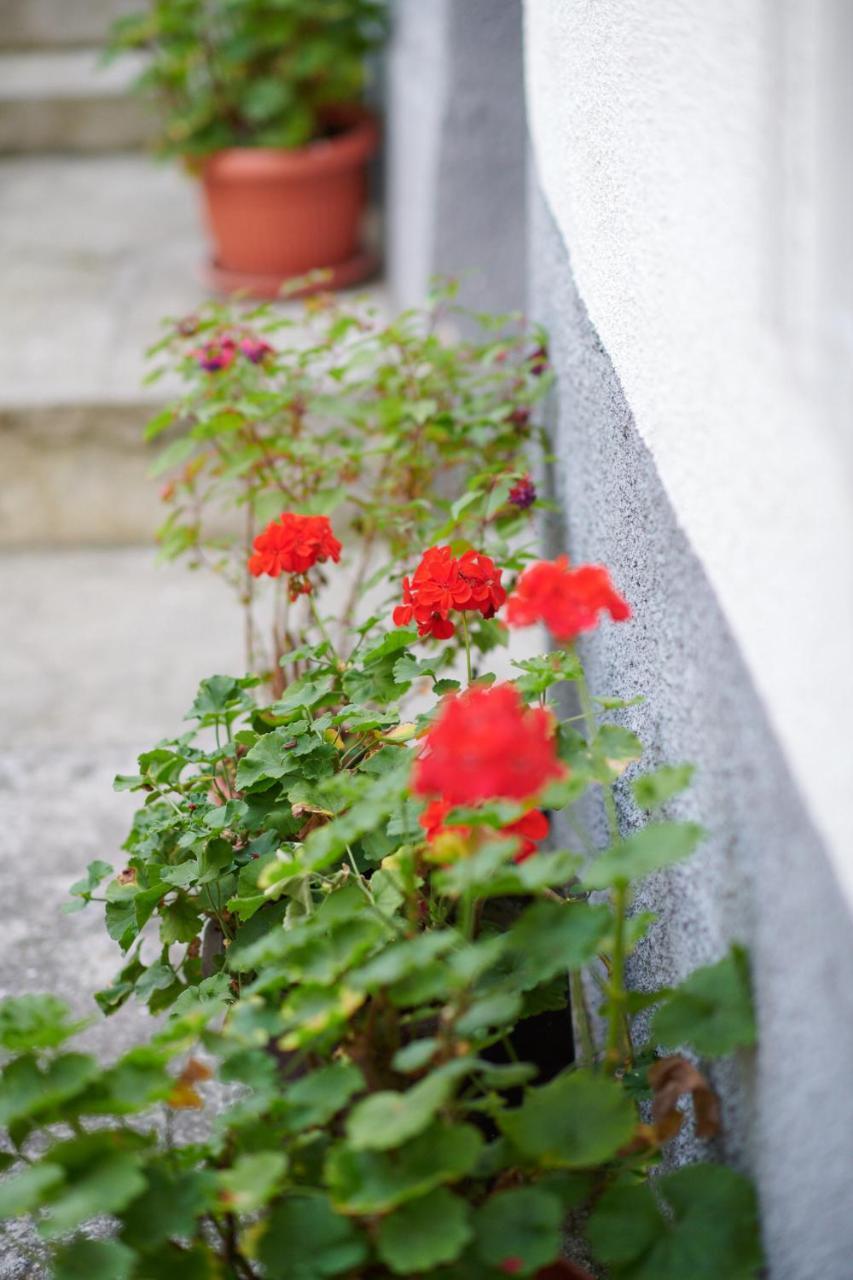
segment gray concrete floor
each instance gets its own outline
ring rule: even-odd
[[[240,617],[226,586],[217,579],[154,563],[153,553],[145,548],[107,551],[8,554],[0,559],[0,632],[3,638],[3,670],[0,679],[0,827],[5,839],[0,865],[0,898],[7,906],[5,927],[0,933],[0,992],[53,991],[82,1013],[96,1013],[90,995],[114,973],[119,958],[96,907],[68,917],[59,912],[69,886],[93,858],[115,863],[138,797],[111,791],[114,774],[132,769],[137,752],[178,731],[199,679],[214,672],[243,670]],[[109,1055],[140,1033],[139,1019],[123,1014],[106,1022],[99,1017],[87,1037],[93,1047]]]
[[[243,670],[241,619],[227,588],[219,579],[190,573],[177,566],[158,567],[150,549],[8,553],[0,558],[0,631],[3,659],[0,680],[0,900],[5,905],[0,941],[0,995],[45,991],[61,996],[80,1016],[93,1018],[79,1044],[109,1060],[151,1031],[151,1020],[144,1007],[130,1004],[109,1020],[101,1015],[91,996],[115,974],[121,959],[96,905],[69,917],[60,912],[69,886],[95,857],[120,865],[119,849],[139,798],[111,790],[114,774],[132,770],[137,752],[180,730],[197,682],[207,674]],[[32,1259],[35,1240],[26,1223],[15,1223],[0,1237],[0,1280],[33,1280],[44,1273]]]

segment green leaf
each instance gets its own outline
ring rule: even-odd
[[[88,1055],[69,1053],[55,1057],[42,1065],[34,1057],[26,1056],[15,1059],[6,1066],[0,1079],[0,1124],[8,1126],[14,1121],[50,1116],[54,1108],[82,1093],[90,1082],[100,1073],[97,1062]]]
[[[156,478],[185,461],[196,449],[197,443],[191,435],[184,435],[171,442],[159,456],[149,470],[150,478]]]
[[[694,1165],[661,1177],[653,1184],[620,1184],[605,1193],[596,1204],[586,1229],[596,1260],[604,1263],[615,1280],[721,1280],[755,1280],[763,1265],[755,1191],[749,1181],[731,1169],[717,1165]],[[666,1208],[663,1212],[654,1192]]]
[[[201,681],[195,699],[185,719],[198,719],[203,721],[209,718],[215,719],[224,717],[229,710],[249,705],[249,700],[244,690],[244,683],[230,676],[215,675]]]
[[[643,744],[637,735],[621,726],[610,724],[602,724],[599,728],[594,743],[596,755],[609,761],[613,760],[620,762],[640,760],[643,752]]]
[[[359,990],[372,991],[388,986],[422,970],[425,966],[458,945],[459,937],[455,930],[448,929],[429,932],[392,944],[348,976],[348,983]]]
[[[20,1173],[9,1177],[0,1183],[0,1222],[25,1214],[29,1214],[39,1207],[50,1194],[54,1192],[65,1176],[64,1171],[61,1167],[48,1163],[41,1163],[24,1168]]]
[[[74,896],[78,896],[87,901],[96,887],[108,876],[112,874],[113,869],[111,865],[101,860],[96,860],[88,863],[86,878],[79,880],[70,886],[69,893]]]
[[[491,1028],[496,1028],[517,1021],[522,1005],[521,995],[513,991],[499,991],[474,1001],[456,1021],[456,1032],[463,1036],[483,1034]]]
[[[8,997],[0,1001],[0,1046],[13,1052],[31,1049],[45,1049],[55,1047],[74,1035],[86,1025],[85,1021],[70,1021],[70,1011],[63,1001],[51,995],[27,995],[15,997]]]
[[[471,856],[464,858],[435,873],[434,882],[440,893],[458,897],[471,891],[480,896],[503,896],[503,889],[497,895],[492,895],[492,889],[498,880],[502,885],[506,874],[512,874],[512,869],[506,866],[518,848],[518,841],[498,838],[486,842],[483,847]]]
[[[429,1064],[441,1043],[435,1036],[413,1041],[397,1051],[392,1061],[392,1065],[395,1070],[405,1073],[419,1071]]]
[[[553,1195],[535,1188],[519,1188],[492,1195],[477,1211],[473,1219],[476,1236],[475,1250],[483,1262],[509,1274],[528,1275],[556,1260],[561,1252],[561,1230],[564,1214],[560,1201]]]
[[[230,1210],[239,1214],[255,1212],[267,1205],[277,1191],[287,1169],[288,1161],[285,1153],[272,1151],[240,1155],[231,1168],[220,1172],[218,1180],[220,1201]]]
[[[54,1280],[129,1280],[136,1260],[133,1252],[118,1241],[78,1239],[60,1249],[57,1255],[52,1272]]]
[[[690,785],[696,767],[691,764],[680,764],[663,766],[655,771],[638,777],[632,781],[631,786],[635,801],[641,807],[648,810],[659,808]]]
[[[259,1255],[269,1280],[318,1280],[352,1270],[365,1260],[367,1253],[366,1241],[352,1223],[335,1212],[328,1200],[323,1195],[289,1197],[273,1209],[260,1243]]]
[[[208,1245],[198,1243],[187,1249],[170,1240],[137,1260],[137,1268],[133,1274],[133,1280],[223,1280],[220,1263]]]
[[[580,969],[593,961],[601,948],[602,941],[612,927],[612,913],[607,905],[568,901],[562,904],[544,900],[529,907],[510,930],[508,942],[510,951],[519,957],[524,980],[522,989],[528,989],[569,969]]]
[[[740,946],[733,946],[728,954],[716,964],[698,969],[668,997],[652,1018],[651,1034],[657,1043],[669,1046],[689,1045],[702,1056],[720,1056],[755,1043],[757,1034],[751,996],[748,962],[745,951]]]
[[[178,942],[191,942],[201,931],[201,918],[190,899],[181,893],[174,902],[162,908],[160,912],[160,939],[166,945]]]
[[[284,1093],[285,1110],[284,1117],[287,1129],[292,1132],[327,1124],[350,1100],[356,1094],[365,1088],[362,1072],[354,1064],[340,1061],[318,1068],[287,1088]]]
[[[397,1146],[426,1130],[439,1108],[449,1099],[457,1078],[471,1067],[465,1060],[457,1060],[438,1069],[405,1092],[381,1091],[373,1094],[356,1105],[351,1111],[347,1121],[347,1133],[351,1146],[356,1150],[387,1150]]]
[[[477,1130],[468,1125],[448,1126],[436,1123],[425,1132],[392,1152],[358,1151],[341,1144],[332,1153],[326,1165],[326,1177],[336,1209],[349,1214],[368,1215],[387,1212],[408,1200],[424,1195],[435,1187],[462,1177],[474,1167],[484,1141]]]
[[[362,665],[367,666],[378,662],[392,654],[396,654],[414,644],[418,642],[417,630],[413,628],[397,628],[387,632],[382,641],[365,653],[362,658]]]
[[[283,728],[262,735],[239,762],[237,774],[237,785],[242,789],[251,789],[259,784],[281,779],[295,769],[295,759],[289,754],[292,750],[293,732],[288,728]]]
[[[582,1168],[601,1164],[613,1157],[631,1138],[637,1121],[635,1108],[615,1081],[587,1070],[563,1072],[543,1087],[529,1089],[521,1106],[501,1116],[499,1122],[502,1129],[523,1155],[548,1168]]]
[[[42,1226],[42,1233],[48,1237],[61,1236],[100,1214],[117,1212],[122,1209],[144,1190],[146,1184],[138,1156],[130,1152],[117,1151],[113,1153],[104,1152],[80,1166],[66,1167],[67,1180],[59,1194],[50,1204],[50,1216]],[[54,1148],[48,1155],[48,1160],[55,1159],[60,1163],[60,1148]]]
[[[122,1239],[131,1246],[148,1252],[174,1236],[190,1237],[195,1233],[198,1218],[213,1206],[215,1197],[215,1177],[211,1173],[186,1169],[176,1172],[165,1162],[151,1165],[145,1170],[146,1188],[121,1213]]]
[[[578,656],[570,650],[559,650],[550,654],[520,661],[513,661],[512,666],[520,669],[523,674],[516,678],[514,682],[524,698],[530,700],[539,697],[552,686],[558,683],[577,680],[583,672]]]
[[[439,1187],[420,1199],[408,1202],[380,1223],[376,1243],[379,1256],[395,1274],[410,1277],[436,1268],[457,1258],[472,1238],[468,1204],[443,1187]]]
[[[614,845],[589,864],[584,873],[582,882],[584,887],[591,890],[608,888],[629,883],[690,856],[704,835],[701,827],[694,823],[658,823],[650,825]]]

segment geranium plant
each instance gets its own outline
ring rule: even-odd
[[[329,108],[358,101],[362,94],[367,56],[384,40],[387,10],[383,0],[292,0],[151,0],[137,12],[120,18],[112,28],[106,56],[113,58],[128,50],[145,52],[146,61],[137,81],[138,90],[156,102],[162,119],[162,150],[170,155],[206,154],[230,147],[295,148],[322,136],[328,125]]]
[[[161,492],[168,514],[158,534],[164,557],[215,570],[230,580],[245,608],[248,667],[273,674],[278,685],[300,665],[298,658],[280,667],[281,656],[299,649],[294,640],[311,608],[305,584],[322,595],[322,572],[300,579],[283,565],[264,595],[265,557],[288,541],[296,518],[324,515],[336,524],[345,519],[353,533],[346,587],[335,581],[335,633],[345,647],[364,591],[398,586],[401,558],[413,547],[449,540],[457,547],[488,534],[504,568],[518,568],[517,535],[531,526],[525,514],[536,495],[526,470],[525,446],[532,439],[544,443],[531,415],[551,383],[539,333],[530,334],[511,317],[464,317],[476,336],[466,341],[445,340],[460,317],[451,286],[444,286],[426,311],[408,311],[387,323],[373,306],[312,299],[297,318],[263,306],[247,312],[210,303],[196,315],[168,325],[163,341],[153,351],[153,379],[168,373],[183,380],[187,390],[149,424],[148,439],[169,438],[154,471],[168,477]],[[495,629],[479,625],[476,642],[487,646]],[[282,527],[281,510],[298,513]]]
[[[464,372],[463,348],[440,343],[451,378],[407,423],[450,471],[451,494],[405,450],[400,390],[391,415],[375,388],[397,380],[406,359],[371,336],[356,393],[324,408],[333,429],[369,450],[370,423],[394,418],[403,457],[377,456],[379,497],[351,525],[292,500],[314,477],[286,467],[273,491],[278,515],[245,546],[226,535],[221,552],[300,605],[299,622],[277,659],[286,681],[215,676],[202,683],[189,714],[193,729],[141,755],[138,774],[118,781],[142,796],[119,873],[96,861],[72,890],[76,905],[103,901],[107,927],[125,957],[117,977],[97,1000],[107,1014],[134,998],[167,1017],[154,1036],[106,1067],[66,1046],[79,1027],[52,997],[23,996],[0,1003],[0,1042],[9,1054],[0,1082],[11,1174],[0,1187],[0,1217],[35,1213],[59,1280],[150,1280],[175,1277],[305,1280],[432,1276],[461,1280],[508,1275],[625,1280],[751,1280],[762,1267],[754,1191],[743,1175],[715,1163],[671,1167],[667,1146],[686,1124],[703,1140],[719,1131],[719,1106],[701,1062],[754,1043],[747,961],[739,947],[674,990],[630,992],[625,967],[652,920],[630,910],[635,883],[691,854],[703,838],[698,825],[663,816],[691,780],[686,764],[643,769],[643,744],[618,721],[623,702],[591,696],[575,642],[598,625],[630,626],[630,584],[614,584],[604,567],[532,560],[518,524],[532,504],[510,502],[511,489],[531,485],[514,400],[472,415],[480,445],[461,432],[452,407],[494,402],[488,361]],[[210,370],[188,354],[212,385],[193,384],[196,409],[184,436],[212,468],[213,494],[230,493],[252,511],[267,491],[259,479],[247,496],[244,470],[218,475],[199,422],[230,413],[239,449],[268,474],[277,454],[244,438],[243,383],[222,387],[238,359]],[[325,574],[327,602],[369,533],[390,597],[365,617],[356,605],[340,635],[316,601]],[[484,667],[511,629],[544,623],[554,648],[516,663],[512,679],[498,679]],[[498,346],[494,366],[524,396],[544,369],[544,354],[514,365]],[[203,1129],[184,1134],[176,1116],[212,1104],[213,1079],[229,1086]],[[603,805],[611,835],[602,849],[580,822],[588,804]],[[439,357],[434,330],[411,370],[413,396]],[[566,682],[576,689],[580,712],[559,718],[550,695]],[[623,835],[616,806],[619,799],[650,819]],[[276,377],[286,358],[267,351],[251,368]],[[356,359],[347,325],[338,337],[340,371]],[[115,1230],[91,1239],[89,1224],[107,1213]]]

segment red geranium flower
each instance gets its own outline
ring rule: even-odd
[[[254,539],[254,552],[247,565],[254,576],[266,574],[275,578],[283,574],[303,574],[316,564],[328,560],[339,561],[342,545],[333,534],[329,520],[326,516],[308,515],[285,512]]]
[[[208,372],[216,372],[229,367],[233,362],[237,353],[237,346],[233,338],[226,336],[211,339],[192,352],[200,367]]]
[[[521,839],[522,845],[514,857],[513,861],[520,864],[536,852],[538,843],[548,835],[549,829],[548,820],[540,810],[533,809],[514,822],[501,829],[500,834],[509,837],[515,836]],[[471,828],[463,825],[445,825],[444,819],[454,806],[446,800],[434,800],[428,805],[419,818],[419,822],[426,832],[427,840],[431,843],[444,834],[457,834],[465,840],[471,837]]]
[[[587,564],[572,569],[566,556],[562,556],[553,561],[544,561],[533,564],[524,571],[507,603],[506,619],[510,626],[523,627],[542,621],[557,641],[570,642],[580,633],[595,628],[602,610],[608,612],[614,621],[624,621],[631,617],[630,605],[616,592],[606,568]]]
[[[414,769],[413,789],[416,794],[438,796],[450,805],[471,805],[491,799],[523,800],[537,793],[550,779],[563,776],[564,768],[557,757],[551,714],[543,708],[526,708],[513,685],[505,684],[486,689],[474,687],[447,700],[436,722],[430,727]]]
[[[456,558],[449,546],[428,548],[411,578],[403,579],[403,603],[394,610],[393,621],[398,626],[408,625],[414,619],[419,635],[445,639],[453,635],[455,628],[448,618],[452,610],[478,611],[486,618],[491,618],[506,600],[506,593],[500,582],[502,572],[488,556],[471,550]]]

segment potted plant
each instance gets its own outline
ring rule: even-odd
[[[81,1025],[54,996],[14,995],[0,1002],[0,1223],[33,1217],[33,1263],[48,1262],[53,1280],[416,1280],[594,1280],[757,1280],[763,1268],[755,1192],[742,1173],[706,1161],[672,1169],[672,1143],[682,1131],[704,1142],[720,1131],[720,1109],[703,1061],[749,1049],[755,1039],[747,957],[738,946],[673,989],[631,992],[626,964],[655,919],[630,907],[636,884],[691,855],[704,834],[688,816],[689,765],[655,765],[624,720],[634,701],[591,695],[576,640],[599,626],[631,626],[631,608],[603,566],[536,560],[529,544],[536,489],[528,477],[527,412],[546,374],[544,355],[494,324],[491,344],[452,345],[412,313],[374,333],[338,322],[306,362],[288,403],[294,429],[331,413],[338,433],[324,451],[350,482],[348,445],[368,449],[378,466],[358,476],[368,507],[348,523],[333,490],[323,513],[309,484],[324,441],[293,450],[276,472],[286,433],[253,417],[263,403],[271,410],[298,353],[252,334],[246,314],[211,308],[173,332],[162,350],[189,376],[188,411],[168,448],[182,514],[170,532],[210,560],[216,550],[192,519],[192,504],[253,510],[268,487],[276,513],[241,551],[226,533],[220,553],[236,552],[251,583],[279,590],[292,611],[273,648],[285,687],[259,673],[202,680],[181,735],[158,742],[116,786],[140,797],[119,870],[97,860],[71,888],[72,910],[97,901],[123,960],[114,981],[95,998],[106,1015],[140,1001],[162,1020],[151,1037],[105,1066],[69,1045]],[[512,630],[540,624],[549,635],[549,652],[514,663],[509,681],[487,669]],[[347,610],[344,586],[373,530],[381,595]],[[323,404],[325,356],[333,348],[352,395],[352,419]],[[427,489],[418,454],[456,471],[453,497]],[[555,1019],[548,1054],[529,1032],[540,1017]],[[580,714],[560,715],[560,686],[573,685]],[[581,817],[594,804],[609,834]],[[205,1110],[207,1123],[185,1124],[182,1113]]]
[[[119,20],[111,29],[106,56],[111,59],[128,50],[144,51],[149,57],[135,87],[157,103],[162,117],[161,154],[182,157],[200,177],[213,254],[206,272],[211,286],[225,292],[245,291],[258,296],[275,296],[286,282],[322,270],[322,287],[343,286],[366,278],[377,262],[360,238],[367,193],[367,163],[379,145],[377,120],[361,101],[368,55],[381,43],[385,29],[385,0],[238,0],[150,0],[146,10]]]

